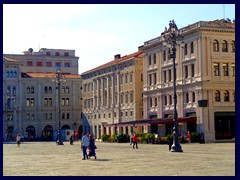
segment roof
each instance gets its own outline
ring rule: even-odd
[[[20,61],[9,57],[3,56],[3,59],[9,62],[20,62]]]
[[[56,76],[56,73],[52,73],[40,72],[28,72],[26,73],[22,73],[22,77],[29,78],[52,78]],[[66,74],[62,73],[62,76],[66,79],[76,79],[81,78],[81,76],[77,74]]]
[[[141,49],[140,51],[124,56],[120,58],[116,59],[104,64],[90,70],[82,73],[83,74],[98,70],[104,68],[118,63],[132,58],[141,58],[143,57],[143,53]]]

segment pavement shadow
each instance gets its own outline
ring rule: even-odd
[[[101,161],[113,161],[110,159],[90,159],[88,160]]]

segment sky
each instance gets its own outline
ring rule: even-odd
[[[114,4],[21,4],[3,4],[3,54],[22,54],[23,51],[27,51],[29,48],[33,48],[34,52],[38,52],[42,48],[65,49],[75,50],[75,54],[79,59],[79,74],[85,72],[110,61],[114,60],[114,55],[119,54],[122,56],[134,53],[138,51],[138,47],[144,44],[144,42],[160,36],[160,35],[168,25],[170,20],[174,20],[179,28],[181,28],[199,21],[210,21],[227,18],[235,20],[235,4]]]

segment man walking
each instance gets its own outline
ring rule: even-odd
[[[85,160],[87,158],[88,159],[87,153],[87,149],[89,145],[89,139],[86,135],[86,133],[83,133],[81,144],[81,146],[83,150],[83,159],[81,160]]]
[[[135,132],[132,138],[133,142],[133,149],[135,149],[135,145],[136,145],[136,149],[138,149],[137,140],[137,136]]]

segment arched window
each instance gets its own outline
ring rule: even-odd
[[[66,88],[66,92],[68,95],[69,91],[69,86],[67,86]]]
[[[187,55],[188,54],[187,49],[187,44],[185,44],[184,49],[184,55]]]
[[[222,45],[222,52],[228,52],[228,45],[227,41],[223,40]]]
[[[213,52],[219,52],[219,42],[215,39],[213,42]]]
[[[191,42],[191,53],[194,53],[194,44],[195,43]]]
[[[229,92],[226,90],[224,93],[224,100],[225,102],[229,102]]]
[[[31,92],[33,95],[34,91],[34,86],[31,86]]]
[[[220,91],[216,90],[215,93],[215,100],[216,102],[220,102]]]
[[[52,94],[52,87],[50,85],[48,90],[49,92],[49,94]]]
[[[231,52],[235,52],[235,41],[232,41],[231,44]]]
[[[6,73],[6,77],[9,77],[9,70],[7,70]]]
[[[11,69],[9,76],[9,77],[13,77],[13,71]]]
[[[17,74],[16,69],[13,73],[13,77],[17,77]]]
[[[29,95],[30,92],[30,88],[31,87],[27,86],[26,91]]]

